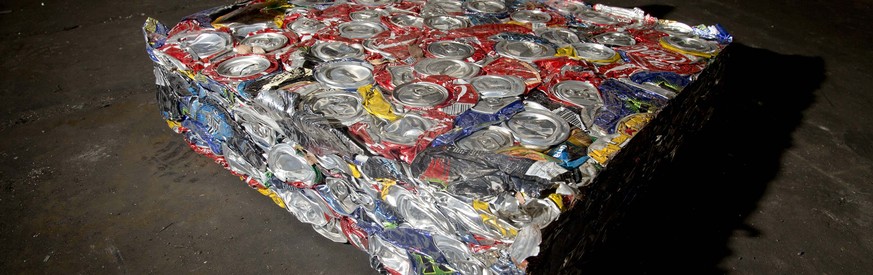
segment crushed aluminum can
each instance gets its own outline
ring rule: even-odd
[[[657,24],[655,25],[654,29],[661,32],[666,33],[672,36],[690,36],[694,34],[694,29],[688,25],[683,23],[671,20],[659,20]]]
[[[581,41],[577,34],[566,28],[556,28],[547,28],[540,31],[539,36],[558,46],[565,46],[574,44],[581,43]]]
[[[504,40],[499,42],[495,46],[495,51],[500,55],[525,61],[530,62],[540,59],[555,56],[556,50],[553,46],[539,43],[533,41],[517,40]]]
[[[455,59],[462,60],[470,57],[475,53],[475,48],[467,44],[461,42],[450,40],[445,40],[441,41],[438,41],[428,44],[427,51],[432,55],[437,58]]]
[[[276,25],[271,22],[261,22],[249,24],[245,24],[234,22],[227,24],[227,26],[230,30],[234,38],[239,39],[243,39],[253,33],[269,29],[275,29]]]
[[[371,84],[375,81],[373,77],[373,67],[365,61],[354,59],[340,59],[322,63],[315,67],[314,77],[319,82],[329,87],[338,89],[351,90],[366,85]]]
[[[470,24],[466,19],[459,17],[453,16],[440,15],[436,16],[428,17],[424,19],[424,23],[427,27],[438,30],[445,31],[468,27]]]
[[[213,66],[207,68],[207,73],[211,73],[223,79],[238,81],[253,79],[263,75],[271,73],[276,70],[278,66],[276,61],[262,55],[250,54],[248,55],[240,55],[228,58],[213,64]]]
[[[352,0],[356,3],[362,5],[374,7],[389,5],[394,3],[398,1],[394,0]]]
[[[525,93],[526,89],[526,85],[523,79],[515,76],[501,75],[484,75],[475,77],[470,80],[470,83],[480,96],[480,98],[498,98],[519,96]]]
[[[340,41],[331,41],[327,42],[316,42],[310,49],[310,54],[315,57],[323,61],[327,61],[350,58],[355,59],[363,59],[365,56],[365,52],[363,48],[360,44],[351,44]]]
[[[384,15],[380,12],[375,10],[362,10],[360,11],[356,11],[349,14],[350,18],[354,21],[379,22],[380,22],[380,18]]]
[[[620,59],[619,54],[613,49],[601,44],[595,43],[582,43],[573,45],[574,48],[578,57],[590,62],[597,64],[606,64],[615,62]]]
[[[598,25],[604,25],[608,26],[620,24],[620,21],[605,13],[589,9],[580,11],[574,14],[576,18],[584,23],[588,23]]]
[[[416,108],[432,108],[442,104],[449,98],[449,94],[446,88],[435,83],[429,82],[410,82],[398,86],[393,90],[393,99],[404,106]]]
[[[366,119],[366,112],[363,107],[361,96],[357,93],[353,93],[335,90],[323,90],[319,92],[310,94],[304,99],[304,104],[310,107],[314,113],[321,114],[330,121],[332,125],[338,125],[349,126],[362,120]]]
[[[714,43],[700,38],[684,36],[667,36],[661,38],[660,43],[666,49],[685,54],[704,57],[711,57],[715,55],[720,48]]]
[[[544,150],[563,141],[569,136],[570,126],[565,120],[544,108],[531,102],[526,102],[525,106],[526,110],[516,114],[505,123],[505,127],[511,131],[515,139],[519,141],[522,146],[537,150]]]
[[[264,149],[269,149],[272,145],[276,144],[283,134],[281,128],[276,121],[254,108],[253,107],[240,104],[241,105],[234,106],[231,110],[236,120],[243,128],[252,140],[259,146]]]
[[[479,67],[471,63],[453,59],[431,58],[427,58],[418,61],[413,67],[414,71],[415,72],[424,76],[441,75],[446,75],[454,78],[467,79],[478,75],[480,71]]]
[[[497,126],[490,126],[490,127],[474,132],[468,136],[456,141],[455,146],[464,149],[475,151],[485,151],[496,152],[502,149],[510,147],[514,144],[512,134],[508,129]]]
[[[504,108],[518,101],[521,98],[512,96],[510,97],[486,97],[480,98],[479,102],[474,106],[473,105],[472,110],[483,113],[489,114],[493,114],[498,112]]]
[[[376,35],[381,32],[386,30],[380,23],[376,22],[360,21],[355,22],[346,22],[341,24],[337,27],[339,32],[342,37],[353,39],[365,39],[370,38]]]
[[[556,97],[561,100],[583,108],[595,108],[603,105],[603,101],[600,96],[599,92],[595,86],[589,82],[585,81],[571,80],[566,80],[558,83],[550,88],[550,92]]]
[[[268,154],[267,161],[269,167],[275,177],[284,182],[297,183],[301,183],[304,185],[311,185],[315,183],[317,175],[312,166],[308,164],[307,160],[297,152],[293,145],[284,143],[278,144],[272,147]]]
[[[519,10],[510,14],[510,18],[515,21],[523,23],[538,24],[544,24],[552,20],[551,15],[545,12],[538,10]]]
[[[209,59],[232,50],[233,41],[231,37],[228,33],[215,31],[195,31],[193,32],[184,32],[169,38],[166,42],[171,44],[178,43],[180,49],[184,50],[191,55],[194,59],[201,60]]]
[[[305,17],[302,17],[290,24],[290,29],[299,35],[309,35],[314,34],[320,30],[326,27],[327,25],[317,20]]]
[[[462,6],[473,13],[480,14],[491,14],[495,15],[504,14],[508,12],[508,10],[504,1],[492,0],[467,0]]]
[[[277,32],[262,32],[260,33],[252,34],[241,41],[240,44],[254,47],[258,47],[262,49],[266,52],[271,52],[277,50],[286,46],[291,42],[288,36],[284,34]]]
[[[431,127],[436,124],[434,121],[415,114],[406,114],[401,118],[382,127],[381,132],[381,136],[385,141],[397,144],[410,146],[415,145],[421,135],[427,131]]]
[[[424,19],[418,16],[411,15],[407,14],[398,14],[391,17],[389,21],[394,24],[401,27],[413,27],[420,28],[424,26]]]
[[[622,47],[635,45],[636,41],[633,36],[623,32],[606,32],[593,37],[592,39],[596,42],[604,45],[618,47]]]

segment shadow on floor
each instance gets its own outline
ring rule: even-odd
[[[576,265],[584,273],[603,274],[680,273],[723,273],[718,264],[732,253],[727,245],[729,238],[735,231],[753,237],[767,234],[745,223],[745,218],[757,208],[759,201],[778,172],[782,153],[792,145],[791,134],[802,120],[802,112],[814,102],[814,93],[824,80],[824,60],[818,57],[784,55],[735,43],[735,47],[722,80],[726,88],[716,99],[716,111],[704,129],[682,146],[673,163],[647,187],[630,208],[621,226],[610,232],[610,238],[592,260]]]

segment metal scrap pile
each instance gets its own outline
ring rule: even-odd
[[[169,126],[183,137],[196,152],[208,156],[330,240],[349,243],[370,254],[373,268],[393,274],[456,272],[466,274],[524,274],[527,258],[538,254],[542,229],[583,198],[577,195],[624,145],[732,41],[721,26],[695,26],[654,18],[639,10],[565,1],[436,0],[432,1],[355,0],[244,1],[196,13],[170,29],[150,17],[144,27],[148,54],[155,63],[159,106]]]

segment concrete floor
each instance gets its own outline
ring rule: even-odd
[[[209,160],[194,153],[162,123],[154,102],[154,80],[139,28],[147,15],[172,25],[185,15],[230,1],[97,1],[3,1],[0,7],[0,117],[0,270],[15,273],[167,273],[176,272],[372,274],[366,255],[351,246],[328,241]],[[734,34],[738,49],[725,80],[730,90],[720,100],[720,109],[707,129],[678,153],[677,162],[637,202],[624,226],[608,236],[608,248],[587,265],[593,273],[659,273],[663,272],[780,274],[811,273],[865,274],[873,265],[873,137],[873,113],[868,110],[873,103],[873,53],[869,44],[873,36],[867,20],[873,12],[871,1],[836,2],[732,1],[602,1],[617,6],[642,6],[655,15],[688,23],[722,23]]]

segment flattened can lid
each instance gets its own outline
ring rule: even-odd
[[[245,37],[254,32],[277,27],[271,22],[262,22],[250,24],[245,24],[233,22],[233,23],[226,24],[235,38],[241,39]]]
[[[303,17],[295,21],[291,24],[291,29],[295,32],[300,35],[313,34],[317,32],[326,26],[325,24],[317,20],[312,19]]]
[[[673,36],[690,36],[693,32],[693,28],[686,24],[679,22],[671,20],[659,20],[657,25],[654,28],[655,30],[666,33]]]
[[[414,80],[413,70],[412,66],[406,65],[402,66],[389,66],[388,70],[391,75],[391,84],[395,86],[395,87]]]
[[[482,97],[472,109],[479,112],[491,114],[495,113],[514,102],[519,100],[519,97]]]
[[[578,57],[596,63],[610,63],[616,61],[620,58],[615,50],[611,48],[601,44],[595,43],[582,43],[573,45],[576,51]]]
[[[412,15],[404,14],[400,14],[393,16],[388,20],[392,23],[398,26],[405,27],[417,27],[419,28],[424,26],[424,19],[420,17]]]
[[[429,27],[435,29],[444,31],[449,30],[468,27],[469,23],[464,19],[453,16],[440,15],[436,16],[428,17],[424,19],[424,24]]]
[[[288,44],[289,40],[288,37],[280,33],[274,32],[265,32],[263,33],[255,34],[247,37],[240,42],[242,44],[262,48],[266,52],[270,52],[281,48]]]
[[[315,67],[314,76],[316,80],[325,85],[332,88],[343,89],[354,89],[374,82],[373,73],[373,67],[368,63],[364,61],[355,59],[342,59],[323,63]]]
[[[321,92],[310,94],[306,104],[311,107],[314,112],[324,115],[332,123],[348,126],[358,122],[364,119],[365,111],[362,104],[362,99],[359,94],[335,90],[323,90]]]
[[[449,94],[446,88],[435,83],[427,82],[411,82],[396,87],[393,92],[394,99],[400,103],[407,106],[420,108],[433,107],[445,102],[448,98]]]
[[[257,55],[242,55],[244,56],[239,56],[228,59],[222,62],[215,67],[215,72],[221,76],[231,78],[243,78],[255,75],[266,71],[272,67],[272,62],[263,56]]]
[[[438,8],[441,12],[450,13],[460,13],[464,12],[463,5],[462,1],[452,0],[432,0],[425,3],[425,8],[428,8],[428,6],[432,6]]]
[[[460,148],[468,150],[479,151],[489,151],[493,152],[513,145],[512,133],[508,129],[497,126],[489,126],[491,127],[477,131],[466,137],[456,141],[455,145]]]
[[[380,33],[386,29],[379,23],[375,22],[369,22],[357,21],[355,22],[346,22],[339,25],[338,28],[339,32],[342,37],[353,39],[365,39],[370,38]]]
[[[565,28],[547,28],[539,34],[539,36],[559,46],[562,46],[579,43],[581,42],[577,34]]]
[[[191,33],[179,38],[180,48],[184,49],[193,54],[195,59],[202,59],[224,52],[229,51],[232,47],[232,39],[229,34],[223,32],[209,31],[204,31],[197,33]]]
[[[470,80],[470,83],[480,96],[480,98],[509,97],[519,96],[525,92],[526,88],[524,80],[516,76],[500,75],[484,75],[475,77]]]
[[[573,14],[579,12],[590,9],[583,4],[579,2],[563,1],[555,1],[547,5],[552,8],[561,13],[566,14]]]
[[[463,7],[470,11],[475,13],[494,14],[505,13],[508,11],[506,6],[503,1],[490,0],[469,0],[463,3]]]
[[[589,82],[574,80],[566,80],[558,83],[550,88],[551,92],[558,98],[564,101],[583,107],[590,108],[596,106],[602,106],[603,102],[596,87]]]
[[[451,77],[464,79],[476,76],[479,72],[479,67],[467,62],[452,59],[430,58],[419,60],[414,66],[414,71],[426,76],[435,75],[446,75]]]
[[[327,26],[320,21],[313,19],[303,17],[291,23],[291,30],[295,32],[300,35],[312,34],[317,32]]]
[[[629,34],[622,32],[608,32],[592,37],[595,42],[609,46],[615,46],[619,47],[630,46],[637,44],[635,38]]]
[[[514,40],[504,40],[499,42],[495,45],[495,49],[498,54],[508,57],[530,62],[531,61],[554,56],[556,51],[552,46],[530,41]]]
[[[577,19],[587,22],[600,25],[614,25],[619,23],[619,21],[615,19],[604,13],[593,10],[587,9],[589,10],[583,10],[575,13]]]
[[[393,0],[354,0],[354,2],[361,5],[370,6],[379,6],[391,4],[397,1]]]
[[[338,3],[342,3],[346,1],[338,0],[291,0],[288,2],[296,6],[315,7],[324,7],[333,5]]]
[[[349,14],[350,18],[354,21],[363,21],[376,22],[380,22],[380,18],[383,14],[377,11],[373,10],[363,10],[359,11],[356,11]]]
[[[668,45],[680,50],[694,53],[698,53],[711,54],[716,52],[718,48],[715,44],[699,38],[686,36],[668,36],[666,37],[662,37],[661,40]]]
[[[349,58],[362,59],[365,54],[364,50],[359,44],[350,44],[338,41],[330,41],[328,42],[322,41],[317,42],[311,47],[310,52],[313,56],[325,61],[329,61],[339,59]]]
[[[427,131],[434,123],[430,120],[414,114],[406,114],[405,116],[393,122],[382,128],[382,137],[387,141],[398,144],[405,145],[415,145],[421,135]]]
[[[515,21],[523,23],[546,23],[552,20],[551,16],[547,13],[539,10],[519,10],[511,14],[510,18]]]
[[[450,40],[444,40],[431,43],[427,46],[427,51],[436,57],[440,58],[455,59],[465,59],[472,56],[475,51],[475,48],[467,44],[461,42]]]
[[[280,180],[287,182],[300,182],[309,184],[313,183],[317,176],[311,165],[309,165],[305,158],[297,153],[293,146],[287,143],[283,143],[272,146],[268,154],[267,161],[270,168],[274,175]]]
[[[563,141],[569,136],[570,128],[569,124],[562,118],[547,110],[532,108],[526,108],[525,110],[516,114],[505,123],[507,128],[511,131],[516,140],[520,142],[522,146],[534,149],[545,149]]]

